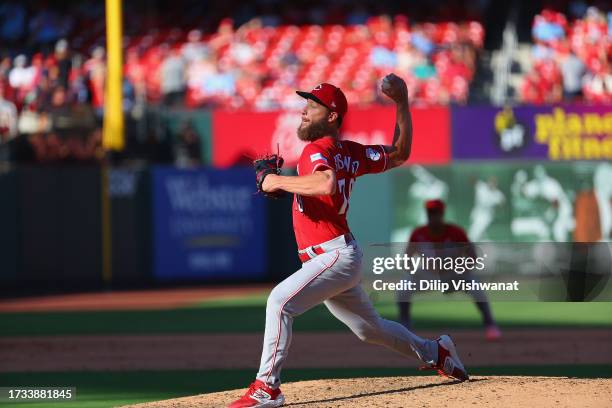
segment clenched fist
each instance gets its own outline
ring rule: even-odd
[[[407,102],[408,93],[406,84],[404,80],[396,75],[392,73],[383,78],[381,86],[381,90],[383,94],[384,94],[397,103],[402,103]]]

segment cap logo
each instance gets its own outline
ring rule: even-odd
[[[312,89],[315,90],[321,90],[322,88],[322,84],[320,84],[316,86]]]

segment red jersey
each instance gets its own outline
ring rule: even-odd
[[[470,242],[465,232],[461,227],[451,224],[444,224],[444,231],[439,235],[433,235],[427,225],[416,228],[411,235],[406,251],[408,255],[418,254],[419,255],[444,257],[471,256],[475,256],[474,248],[470,245],[466,245]],[[464,245],[452,245],[452,243],[467,243]]]
[[[469,240],[465,232],[461,227],[451,224],[445,224],[442,234],[438,235],[432,235],[431,231],[427,225],[416,228],[412,233],[410,237],[410,242],[413,243],[430,243],[428,242],[437,243],[448,242],[467,243]]]
[[[362,145],[353,141],[337,140],[330,136],[326,136],[310,143],[305,147],[298,162],[298,175],[307,175],[319,170],[331,169],[335,171],[337,183],[336,190],[333,195],[319,196],[301,196],[295,193],[293,204],[293,225],[299,250],[328,241],[340,235],[350,232],[346,219],[351,191],[356,178],[362,175],[370,173],[379,173],[387,170],[388,154],[382,145]]]

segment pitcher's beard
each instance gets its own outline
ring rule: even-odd
[[[297,135],[300,140],[305,141],[314,141],[323,137],[333,135],[335,132],[334,126],[329,124],[323,120],[318,122],[313,122],[308,126],[304,128],[298,127],[297,131]]]

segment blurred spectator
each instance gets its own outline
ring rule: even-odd
[[[49,131],[51,127],[51,122],[49,119],[47,114],[38,110],[35,102],[32,102],[25,105],[20,114],[18,124],[19,133],[23,135],[38,134],[44,133]]]
[[[67,40],[63,39],[58,41],[55,47],[54,64],[53,64],[57,69],[57,75],[58,85],[64,88],[64,89],[68,89],[69,85],[69,79],[71,68],[72,63],[69,52],[68,44]]]
[[[105,52],[103,47],[96,47],[92,53],[92,57],[84,63],[83,69],[88,80],[92,106],[96,109],[98,115],[101,115],[104,101],[104,87],[106,71],[105,58]]]
[[[533,46],[532,51],[532,56],[535,61],[539,61],[551,59],[555,58],[555,53],[554,49],[544,44],[538,43]]]
[[[86,103],[89,99],[89,91],[87,81],[83,67],[82,59],[83,60],[81,55],[78,54],[73,56],[69,76],[69,87],[70,99],[74,102],[78,104]]]
[[[14,59],[14,68],[10,71],[9,78],[10,86],[17,90],[17,98],[23,100],[29,91],[33,89],[36,77],[36,68],[33,66],[26,66],[27,59],[25,55],[21,54]]]
[[[608,65],[601,64],[594,70],[586,75],[583,80],[583,92],[587,100],[596,103],[603,103],[607,104],[612,103],[612,74]]]
[[[2,88],[2,94],[3,98],[12,102],[16,102],[18,101],[15,90],[11,85],[9,79],[9,73],[10,75],[12,65],[10,57],[4,57],[0,62],[0,85]]]
[[[202,88],[205,95],[212,96],[214,100],[220,101],[226,97],[229,97],[235,93],[235,80],[234,75],[230,72],[218,72],[210,77],[210,79],[203,84],[202,83]]]
[[[434,50],[434,46],[431,40],[420,30],[416,30],[412,35],[412,45],[418,50],[427,56]]]
[[[189,105],[191,106],[200,104],[205,100],[206,96],[204,92],[204,84],[206,84],[212,76],[216,75],[217,71],[217,67],[213,60],[213,56],[205,54],[202,55],[190,65],[187,71],[187,85],[189,89]]]
[[[406,42],[398,44],[397,49],[397,68],[400,73],[412,72],[413,68],[417,64],[418,60],[422,58],[414,48],[410,42]]]
[[[67,104],[65,88],[60,87],[56,87],[53,92],[51,101],[51,105],[47,110],[49,113],[53,131],[58,135],[62,136],[66,136],[70,134],[73,128],[73,108]]]
[[[8,56],[4,56],[0,61],[0,80],[4,81],[8,81],[9,71],[10,73],[12,65],[11,58]]]
[[[49,114],[52,132],[57,136],[63,140],[73,137],[83,138],[83,135],[95,127],[96,122],[91,107],[83,104],[77,105],[68,103],[66,91],[63,87],[56,87],[53,91],[51,107],[47,111]]]
[[[233,23],[231,19],[227,18],[221,21],[218,28],[216,33],[212,35],[209,41],[210,47],[216,52],[218,52],[230,45],[234,37]]]
[[[163,60],[167,54],[167,44],[163,44],[161,45],[152,47],[144,53],[142,62],[145,70],[145,83],[147,99],[149,102],[158,103],[161,99],[161,79],[160,70]]]
[[[542,13],[536,16],[533,23],[532,34],[536,41],[550,42],[564,38],[565,34],[565,28],[567,25],[566,17],[562,14],[546,8]]]
[[[4,91],[5,85],[0,82],[0,144],[5,143],[16,137],[18,132],[17,123],[17,109],[14,103],[4,98]]]
[[[128,78],[124,77],[122,82],[123,112],[130,112],[134,107],[137,101],[135,88]]]
[[[49,58],[45,61],[44,55],[41,53],[37,53],[32,56],[32,59],[30,68],[33,72],[33,76],[32,85],[30,91],[35,93],[37,88],[40,83],[41,79],[46,76],[52,83],[53,87],[57,84],[58,74],[56,67],[53,62],[52,58]]]
[[[528,73],[523,79],[523,80],[520,92],[521,92],[521,98],[523,102],[531,104],[540,104],[544,103],[545,99],[545,95],[546,91],[544,83],[541,78],[538,72],[534,70]]]
[[[163,104],[167,106],[171,106],[175,107],[180,105],[184,102],[186,83],[186,68],[185,63],[179,49],[171,50],[168,57],[162,62],[160,70],[161,80],[161,91],[163,99]]]
[[[245,67],[252,63],[255,59],[255,52],[250,44],[241,40],[237,40],[239,41],[234,42],[229,46],[228,53],[229,57],[234,61],[235,61],[238,66]]]
[[[413,68],[413,73],[416,78],[420,80],[426,80],[436,76],[436,69],[427,58],[421,58]]]
[[[199,30],[190,30],[187,37],[187,42],[182,46],[181,53],[185,60],[189,63],[196,61],[201,58],[208,53],[208,48],[202,41],[202,32]]]
[[[562,76],[559,68],[555,61],[549,60],[539,62],[535,65],[535,69],[540,73],[540,80],[545,93],[545,103],[556,103],[561,101],[563,93],[562,88]]]
[[[585,65],[573,52],[569,51],[561,57],[560,67],[563,79],[563,95],[565,99],[572,100],[582,95],[582,83],[581,79],[585,72]]]
[[[370,60],[373,66],[380,68],[393,69],[398,63],[397,55],[394,51],[389,50],[385,47],[379,46],[375,46],[372,50],[370,54]]]
[[[146,98],[146,82],[145,78],[146,74],[146,69],[143,63],[142,63],[140,54],[137,49],[131,48],[133,49],[128,49],[124,66],[124,74],[127,80],[130,82],[134,89],[135,102],[144,101]]]
[[[47,76],[41,76],[40,80],[38,81],[38,85],[35,92],[30,93],[25,99],[24,102],[28,105],[31,101],[35,101],[39,109],[47,111],[51,108],[54,89],[55,89],[51,82]]]

